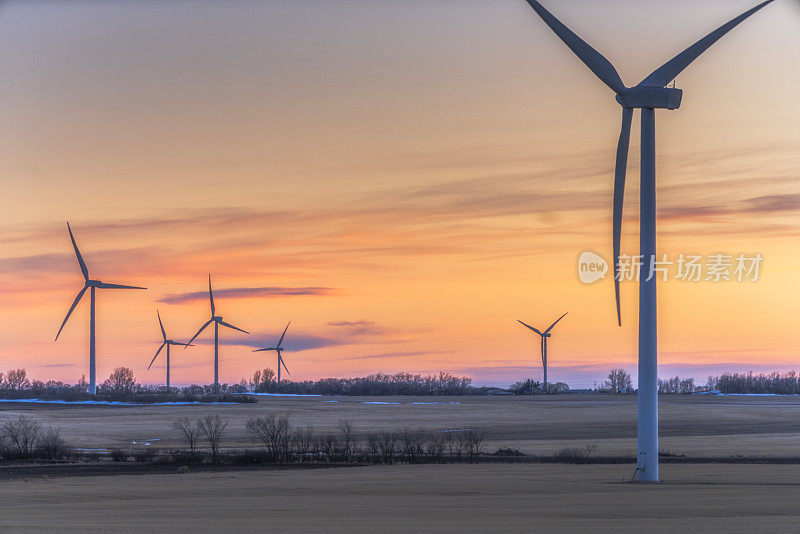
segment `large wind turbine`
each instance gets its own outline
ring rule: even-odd
[[[277,354],[277,382],[278,386],[280,385],[281,373],[281,364],[288,374],[290,374],[282,358],[282,353],[285,349],[282,347],[282,343],[291,321],[286,325],[286,326],[275,347],[272,347],[257,349],[252,352],[270,351],[274,350]]]
[[[209,292],[211,312],[211,317],[188,342],[187,346],[208,326],[213,322],[214,324],[214,387],[216,391],[219,386],[218,363],[218,358],[219,352],[218,348],[219,334],[219,325],[248,334],[248,332],[223,321],[221,316],[217,316],[215,313],[215,306],[213,297],[213,293],[211,285],[211,277],[209,273]]]
[[[85,280],[85,284],[76,297],[69,310],[55,338],[56,341],[70,316],[73,311],[83,296],[87,289],[90,289],[90,333],[89,356],[90,377],[89,384],[89,391],[92,395],[96,394],[96,383],[95,320],[95,289],[147,289],[143,287],[112,284],[90,279],[88,269],[80,253],[68,222],[67,223],[69,235],[81,270]]]
[[[616,304],[618,321],[621,326],[618,263],[620,248],[622,211],[626,170],[633,108],[641,108],[640,227],[640,253],[642,257],[639,298],[638,435],[637,469],[641,481],[658,481],[658,412],[657,379],[656,277],[649,276],[656,249],[655,146],[655,109],[678,109],[682,99],[682,90],[667,87],[683,70],[723,36],[746,19],[774,0],[767,0],[730,21],[697,42],[657,69],[634,87],[625,86],[614,66],[604,57],[559,21],[536,0],[526,0],[544,21],[596,76],[616,93],[616,100],[622,107],[622,126],[617,150],[613,202],[613,249]]]
[[[547,385],[547,339],[551,337],[550,332],[554,327],[568,312],[561,316],[543,332],[519,320],[517,321],[521,324],[541,336],[541,350],[543,369],[543,390],[546,394],[548,392]]]
[[[157,310],[157,315],[162,334],[163,342],[159,348],[148,366],[147,370],[149,370],[163,348],[166,346],[166,384],[167,392],[170,392],[170,346],[174,345],[179,346],[189,346],[189,343],[182,343],[171,340],[167,338],[163,324],[160,318],[160,314]]]

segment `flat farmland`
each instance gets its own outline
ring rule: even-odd
[[[545,464],[459,465],[408,465],[304,470],[109,476],[12,480],[0,483],[0,530],[7,532],[187,532],[685,532],[796,532],[800,519],[800,465],[669,464],[663,467],[664,484],[638,485],[625,482],[631,474],[628,465],[556,465]]]
[[[563,446],[596,445],[596,456],[633,456],[635,452],[636,422],[636,396],[559,395],[546,397],[497,396],[493,397],[259,397],[257,403],[232,405],[122,406],[0,403],[0,422],[25,414],[34,417],[46,426],[59,426],[67,443],[80,448],[126,448],[155,447],[167,449],[182,446],[172,426],[173,421],[181,417],[197,418],[210,412],[218,413],[229,423],[223,442],[224,447],[253,446],[245,430],[246,419],[272,413],[289,416],[293,425],[313,427],[317,433],[334,433],[339,420],[351,420],[358,435],[402,428],[457,431],[469,428],[484,431],[487,437],[486,452],[502,447],[510,447],[529,454],[551,454]],[[661,448],[672,453],[689,457],[750,456],[775,457],[800,456],[800,397],[696,396],[661,396],[660,417]]]

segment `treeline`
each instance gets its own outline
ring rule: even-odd
[[[794,371],[783,374],[776,372],[755,374],[751,372],[747,373],[727,373],[717,376],[709,376],[707,385],[710,390],[726,394],[777,394],[788,395],[800,393],[800,376]]]
[[[244,383],[231,385],[223,384],[218,388],[208,385],[194,385],[178,388],[172,387],[168,392],[164,386],[143,385],[136,382],[133,371],[129,368],[121,367],[115,369],[109,377],[97,387],[97,395],[89,394],[89,386],[84,376],[77,384],[69,384],[59,381],[43,381],[30,379],[25,369],[10,370],[5,373],[0,372],[0,398],[9,399],[20,399],[59,400],[73,402],[94,400],[99,401],[146,403],[167,402],[256,402],[240,394],[248,391],[248,385]]]
[[[423,375],[407,373],[384,374],[380,373],[358,378],[327,378],[315,381],[295,381],[283,380],[278,384],[273,370],[268,368],[256,371],[250,384],[255,393],[265,393],[306,394],[352,396],[388,396],[392,395],[443,396],[481,395],[493,388],[473,387],[471,378],[454,376],[441,371],[438,375]]]

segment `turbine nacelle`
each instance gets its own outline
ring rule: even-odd
[[[217,322],[221,322],[223,318],[221,317],[223,316],[212,316],[211,319],[212,321]]]
[[[617,94],[616,99],[619,104],[626,108],[647,108],[676,110],[681,106],[683,91],[680,89],[660,87],[638,86],[627,89],[622,93]]]
[[[86,286],[89,287],[95,287],[99,288],[102,286],[102,282],[99,280],[87,280],[86,282]]]

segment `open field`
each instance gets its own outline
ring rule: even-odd
[[[457,532],[553,532],[558,531],[609,532],[767,532],[795,532],[800,518],[800,466],[750,465],[664,465],[665,484],[636,486],[622,481],[630,476],[629,466],[619,465],[438,465],[390,466],[305,470],[204,473],[14,480],[0,484],[0,530],[20,532],[296,532],[403,532],[415,531]]]
[[[477,429],[486,431],[488,440],[485,450],[491,452],[497,447],[511,447],[530,454],[551,454],[565,445],[597,444],[596,455],[632,457],[635,453],[636,419],[636,396],[560,395],[545,397],[262,397],[255,404],[204,406],[81,406],[8,403],[0,405],[0,422],[24,413],[35,417],[45,425],[56,425],[62,427],[64,439],[77,448],[126,448],[149,447],[172,448],[182,446],[170,424],[180,416],[197,417],[211,411],[221,414],[230,423],[222,445],[226,447],[253,446],[245,431],[245,420],[269,411],[289,415],[294,425],[311,425],[318,433],[335,432],[335,426],[340,419],[352,420],[358,433],[420,427],[439,430]],[[661,448],[673,453],[694,457],[728,456],[800,457],[800,397],[662,396],[660,404]]]
[[[268,525],[270,532],[531,531],[654,532],[717,531],[733,532],[792,531],[800,520],[800,464],[663,463],[661,470],[662,485],[630,484],[633,464],[595,465],[539,464],[455,464],[342,467],[241,466],[191,467],[191,473],[176,475],[174,465],[101,462],[97,464],[0,467],[0,529],[24,532],[263,531]],[[633,457],[635,451],[636,397],[567,395],[547,397],[366,397],[260,397],[258,403],[208,406],[82,406],[27,404],[0,404],[0,422],[26,413],[47,425],[59,425],[67,441],[80,448],[182,448],[171,426],[175,418],[217,412],[230,423],[223,445],[229,447],[254,446],[244,431],[247,418],[270,412],[290,415],[295,425],[312,425],[319,433],[334,432],[339,419],[352,420],[358,433],[420,427],[443,430],[475,429],[487,431],[486,452],[505,446],[534,454],[551,454],[563,446],[597,444],[596,455]],[[662,449],[691,458],[744,456],[800,459],[800,397],[663,396],[661,400]]]

